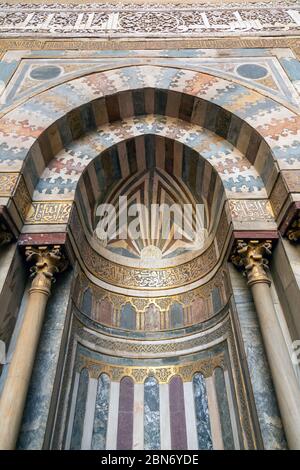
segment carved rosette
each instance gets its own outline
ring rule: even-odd
[[[32,281],[31,292],[38,290],[50,295],[51,284],[55,281],[54,275],[67,269],[68,261],[62,252],[60,245],[53,245],[51,246],[39,246],[35,247],[31,246],[26,247],[25,254],[27,263],[33,264],[30,269]]]
[[[287,232],[287,236],[290,241],[295,242],[299,242],[300,240],[300,215],[298,215],[298,216],[292,223],[288,231]]]
[[[247,276],[249,286],[255,283],[261,282],[271,284],[267,274],[268,266],[268,261],[267,257],[271,256],[272,240],[266,240],[262,241],[256,240],[252,240],[246,241],[238,239],[231,255],[231,261],[238,269],[242,270],[244,275]]]

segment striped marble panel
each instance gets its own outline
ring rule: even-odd
[[[119,411],[118,420],[117,449],[118,450],[128,450],[132,449],[133,445],[133,430],[134,408],[134,383],[132,379],[128,377],[124,377],[120,383]]]
[[[186,423],[187,423],[186,429],[187,433],[187,450],[198,450],[198,441],[196,421],[196,414],[194,398],[193,389],[193,382],[185,382],[184,385],[185,414]]]
[[[117,450],[118,422],[119,405],[120,397],[120,383],[118,382],[111,381],[110,388],[110,395],[108,417],[107,429],[106,444],[106,450]]]
[[[110,392],[110,380],[107,374],[101,374],[98,380],[96,397],[95,404],[95,411],[93,427],[92,436],[92,443],[91,447],[95,450],[105,450],[106,448],[107,427],[108,419],[109,406]]]
[[[80,376],[79,372],[74,373],[72,393],[70,407],[68,420],[67,429],[64,448],[69,450],[72,434],[73,426],[75,413],[77,396],[79,383]]]
[[[145,380],[144,386],[144,450],[155,450],[160,449],[160,436],[161,432],[160,427],[160,412],[159,389],[159,385],[155,378],[150,377]]]
[[[174,450],[187,450],[187,437],[185,415],[185,407],[184,398],[183,383],[181,377],[177,376],[172,378],[169,384],[169,393],[170,397],[169,401],[170,411],[171,444]]]
[[[161,450],[172,450],[171,443],[171,439],[170,416],[170,401],[169,384],[159,384],[159,391],[160,413],[160,423],[161,445]]]
[[[230,412],[225,381],[223,369],[217,367],[214,372],[214,378],[219,411],[221,424],[223,441],[225,450],[235,449],[233,433],[232,429]]]
[[[228,370],[224,370],[224,377],[225,381],[228,400],[230,415],[233,434],[235,450],[240,449],[240,435],[237,418],[237,411],[235,408],[233,392],[232,388],[230,375]]]
[[[133,441],[132,450],[142,450],[144,447],[144,384],[140,383],[134,383],[134,401],[133,424]]]
[[[88,388],[86,406],[81,444],[81,449],[85,450],[89,450],[91,448],[91,444],[93,431],[93,426],[95,410],[96,399],[97,391],[97,380],[93,378],[89,378]]]
[[[85,414],[87,398],[88,390],[89,378],[89,374],[87,369],[83,369],[80,374],[77,396],[75,410],[74,419],[71,438],[70,449],[76,450],[81,449],[81,445],[84,423]]]
[[[198,441],[198,449],[204,449],[211,450],[213,447],[210,424],[207,395],[205,379],[203,375],[198,373],[193,376],[193,383],[194,397],[196,416],[196,422]]]
[[[215,377],[211,376],[206,378],[206,386],[208,402],[208,407],[210,420],[212,440],[213,444],[213,450],[223,450],[224,448],[220,418],[220,416],[217,398],[214,378]]]

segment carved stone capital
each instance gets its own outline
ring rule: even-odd
[[[289,240],[293,242],[300,242],[300,213],[292,223],[289,229],[286,234]]]
[[[32,281],[31,291],[36,290],[42,291],[47,294],[50,294],[51,285],[55,280],[54,275],[67,269],[68,261],[62,252],[60,245],[53,245],[51,246],[27,246],[25,251],[26,261],[31,264],[33,264],[30,269]]]
[[[271,256],[272,240],[266,240],[262,241],[258,240],[251,240],[247,241],[241,240],[237,240],[231,256],[231,261],[237,268],[241,270],[248,280],[248,285],[251,285],[255,283],[262,282],[270,284],[270,281],[267,274],[268,264],[267,256]]]

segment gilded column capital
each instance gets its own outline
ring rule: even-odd
[[[300,215],[298,215],[298,216],[292,223],[289,229],[286,234],[289,240],[293,242],[299,242],[300,240]]]
[[[258,240],[251,240],[247,241],[241,240],[237,240],[231,256],[231,260],[234,265],[241,270],[248,280],[248,285],[250,286],[256,283],[261,282],[271,284],[267,274],[268,265],[268,261],[267,257],[271,255],[272,243],[271,239],[262,241]]]
[[[31,274],[30,277],[33,278],[31,289],[30,291],[37,290],[42,291],[47,294],[50,294],[51,285],[55,280],[54,275],[67,269],[68,261],[62,252],[60,245],[53,245],[51,246],[27,246],[25,250],[26,261],[31,264],[33,264],[30,269]]]

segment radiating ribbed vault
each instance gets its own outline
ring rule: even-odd
[[[134,139],[126,140],[121,147],[117,147],[101,156],[103,160],[118,152],[118,160],[122,166],[127,164],[129,169],[127,177],[121,177],[112,183],[105,196],[95,204],[96,212],[100,204],[111,204],[114,210],[110,216],[95,216],[96,228],[105,224],[113,224],[113,231],[107,239],[103,240],[104,247],[113,253],[136,259],[159,259],[172,258],[187,251],[199,251],[203,246],[206,236],[208,223],[205,211],[208,203],[202,199],[200,188],[193,184],[193,180],[187,178],[185,165],[180,169],[179,152],[183,154],[184,163],[188,158],[196,163],[200,159],[196,152],[167,138],[151,135],[146,135],[139,139],[139,147]],[[125,153],[119,155],[124,146],[127,150],[127,162]],[[139,233],[138,237],[133,237],[133,229]],[[126,234],[122,236],[122,220]],[[141,149],[142,139],[144,152],[141,156]],[[138,166],[145,167],[139,171]],[[197,222],[197,207],[198,209],[198,225]],[[96,237],[98,232],[95,228]]]

